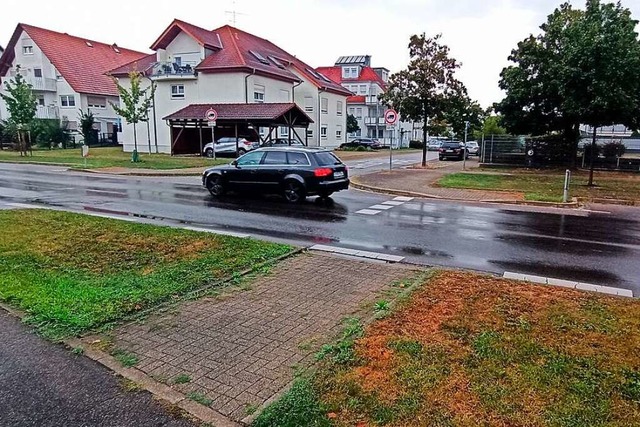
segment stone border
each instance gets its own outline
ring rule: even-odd
[[[433,195],[424,193],[393,189],[368,185],[360,183],[356,178],[352,178],[350,183],[353,188],[364,191],[392,195],[442,200],[465,202],[473,202],[497,204],[522,205],[529,206],[567,208],[578,208],[582,205],[574,198],[574,202],[564,203],[550,202],[528,201],[504,200],[495,200],[489,199],[479,200],[457,199]]]

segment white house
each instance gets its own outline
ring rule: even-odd
[[[234,111],[241,109],[240,104],[264,103],[268,104],[293,103],[308,116],[310,124],[302,134],[298,132],[294,137],[312,145],[334,147],[346,140],[346,101],[350,92],[299,59],[269,41],[228,25],[212,30],[207,30],[175,19],[150,47],[155,53],[111,71],[124,87],[130,87],[128,74],[132,71],[143,73],[143,86],[148,87],[153,81],[156,85],[153,110],[149,112],[150,124],[142,123],[137,124],[138,150],[144,152],[150,150],[168,153],[185,152],[174,147],[184,136],[178,122],[168,120],[177,112],[198,111],[200,105],[237,104]],[[124,151],[133,151],[133,125],[123,124]],[[240,111],[236,122],[243,124],[242,133],[254,128],[252,124],[260,122],[259,117],[253,119]],[[289,127],[282,126],[272,132],[270,136],[288,136]],[[211,134],[200,129],[198,138],[204,138],[206,143],[211,141]],[[268,130],[261,124],[254,129],[266,139]],[[189,125],[199,128],[203,125],[195,119],[205,119],[192,117]],[[216,139],[226,130],[216,128]],[[197,138],[192,128],[188,138]],[[190,144],[190,151],[197,152],[194,144]]]
[[[404,142],[407,143],[409,139],[418,138],[421,133],[413,130],[414,126],[411,122],[401,122],[395,127],[394,131],[388,130],[384,118],[384,113],[386,109],[379,100],[378,96],[386,91],[389,77],[389,69],[382,67],[371,67],[371,55],[360,55],[356,56],[341,56],[332,67],[317,67],[317,71],[339,83],[354,94],[347,99],[347,112],[356,118],[360,129],[348,135],[351,139],[358,136],[376,138],[388,142],[391,137],[399,138],[402,130]]]
[[[32,86],[38,101],[36,117],[43,119],[57,119],[68,123],[68,128],[75,131],[78,127],[79,110],[93,112],[96,122],[95,129],[106,137],[112,138],[118,129],[119,119],[108,102],[119,103],[117,87],[110,77],[105,74],[109,70],[144,56],[142,53],[119,47],[115,44],[106,44],[24,24],[18,24],[6,49],[0,58],[0,91],[6,93],[4,82],[12,80],[19,71]],[[0,98],[0,118],[7,119],[9,115],[3,102]]]

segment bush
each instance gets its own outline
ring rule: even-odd
[[[605,158],[612,158],[621,157],[625,154],[626,146],[620,141],[613,141],[605,144],[602,148],[602,153]]]
[[[31,138],[33,143],[42,148],[51,148],[59,146],[66,147],[70,140],[70,136],[65,124],[61,124],[59,120],[38,119],[34,121],[31,127]]]
[[[367,151],[367,147],[361,146],[359,146],[354,150],[360,152]]]
[[[584,150],[583,148],[584,153],[584,157],[588,163],[591,158],[592,154],[593,145],[590,143],[588,143],[584,145]],[[602,147],[596,143],[595,148],[595,158],[597,158],[600,154],[602,150]]]
[[[423,149],[424,145],[423,141],[417,140],[410,140],[409,143],[409,148],[416,149]]]

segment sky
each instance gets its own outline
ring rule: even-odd
[[[238,0],[193,0],[186,2],[171,0],[137,1],[133,0],[110,0],[106,2],[88,2],[84,0],[60,0],[53,2],[41,0],[3,0],[0,9],[0,45],[6,46],[17,24],[21,22],[103,42],[116,43],[121,46],[150,53],[149,47],[175,17],[207,29],[213,29],[226,24],[233,24],[233,14],[228,12],[236,10],[234,26],[271,41],[314,67],[332,65],[340,55],[372,55],[372,66],[386,67],[394,72],[405,68],[409,60],[407,45],[411,35],[425,33],[428,37],[442,33],[442,41],[450,47],[452,56],[462,63],[458,76],[466,85],[472,98],[478,100],[484,108],[504,97],[498,86],[500,70],[508,64],[508,56],[517,43],[531,34],[539,34],[539,27],[559,4],[560,0]],[[634,19],[640,19],[640,0],[622,0],[623,6],[631,9]],[[572,2],[577,7],[585,6],[582,0]]]

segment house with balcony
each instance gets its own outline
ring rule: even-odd
[[[151,46],[153,53],[109,72],[125,87],[130,87],[129,73],[133,71],[143,74],[142,87],[148,87],[153,83],[156,87],[149,127],[146,123],[137,125],[138,150],[144,152],[150,150],[173,154],[193,152],[198,154],[200,145],[211,142],[212,132],[206,128],[203,106],[219,106],[227,114],[214,129],[215,137],[239,135],[245,137],[253,131],[256,138],[292,137],[311,146],[335,147],[346,140],[346,100],[352,93],[295,56],[269,41],[229,25],[209,30],[175,19]],[[123,124],[124,151],[132,151],[134,146],[132,125]],[[299,121],[282,125],[285,117],[298,117]],[[248,104],[266,104],[259,108],[243,108]],[[288,111],[283,104],[290,104]],[[296,128],[302,122],[304,127]],[[192,117],[188,114],[201,114]]]
[[[339,83],[354,94],[347,99],[347,112],[356,118],[360,129],[348,135],[349,138],[362,137],[377,138],[382,141],[389,143],[391,137],[400,138],[400,133],[402,133],[404,144],[408,144],[408,139],[416,137],[413,124],[409,122],[400,122],[393,130],[388,130],[384,118],[384,112],[387,108],[379,101],[379,95],[386,91],[390,71],[383,67],[371,67],[371,55],[360,55],[356,56],[340,56],[333,66],[316,68],[316,71]]]
[[[106,44],[25,24],[18,24],[6,49],[0,57],[0,91],[6,93],[5,83],[12,80],[18,72],[23,75],[32,88],[38,102],[36,117],[42,119],[55,119],[67,123],[68,129],[74,131],[78,128],[79,110],[92,112],[96,120],[95,129],[102,135],[116,140],[121,121],[109,103],[119,103],[119,97],[116,84],[105,72],[146,55],[114,44]],[[4,103],[0,98],[0,118],[7,119],[9,115]]]

